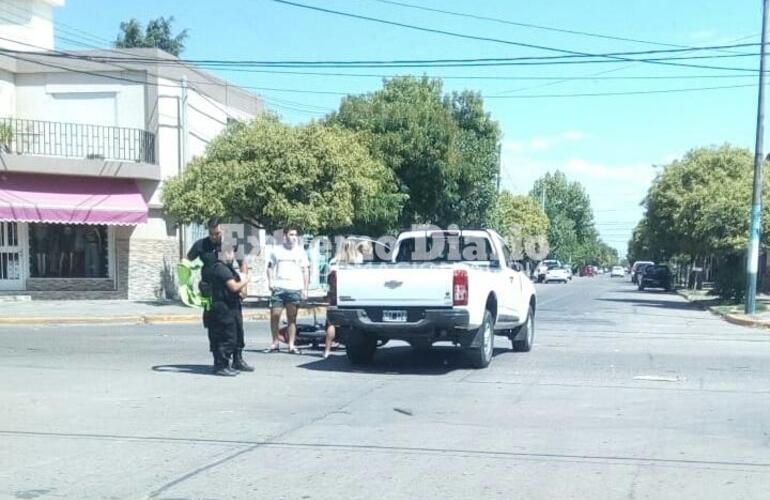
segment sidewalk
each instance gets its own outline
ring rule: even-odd
[[[114,301],[102,300],[90,301],[36,301],[0,302],[0,325],[45,325],[68,324],[140,324],[201,323],[202,310],[185,306],[178,302],[160,302],[119,300]],[[244,320],[269,320],[269,311],[265,304],[245,303],[243,310]],[[312,309],[300,309],[300,317],[312,316]],[[317,308],[317,314],[324,314],[323,308]]]
[[[744,308],[743,304],[733,305],[723,305],[718,297],[708,295],[706,291],[697,291],[681,289],[676,292],[690,302],[697,305],[702,308],[722,317],[728,322],[739,325],[753,327],[770,328],[770,296],[763,294],[757,294],[757,312],[752,315],[748,315],[743,312]]]

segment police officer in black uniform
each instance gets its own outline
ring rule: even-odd
[[[214,264],[218,257],[218,253],[221,247],[224,232],[219,217],[213,217],[207,222],[208,236],[197,240],[191,247],[187,254],[188,260],[193,261],[199,257],[203,264],[201,272],[202,277],[200,287],[202,294],[206,296],[210,296],[210,291],[208,283],[203,277],[208,268]],[[208,310],[203,310],[203,325],[208,331],[209,344],[210,352],[214,353],[215,344],[208,326]]]
[[[221,246],[224,232],[218,217],[212,217],[208,222],[207,226],[209,235],[196,241],[189,250],[187,256],[188,260],[193,261],[205,254],[210,253],[217,254]],[[204,261],[204,266],[206,265]]]
[[[211,303],[208,319],[209,336],[213,340],[214,374],[222,376],[234,376],[239,371],[253,371],[252,367],[245,363],[242,356],[243,342],[243,326],[241,308],[241,291],[248,285],[249,279],[248,273],[239,277],[232,269],[232,265],[234,258],[234,252],[232,248],[227,248],[220,252],[218,261],[204,270],[203,279],[207,280],[211,288]]]

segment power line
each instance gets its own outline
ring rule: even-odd
[[[700,66],[652,59],[647,60],[639,59],[631,60],[617,55],[605,54],[596,54],[560,48],[501,39],[490,37],[473,35],[403,23],[367,16],[309,5],[287,0],[271,0],[273,2],[294,7],[372,22],[457,38],[496,43],[514,46],[530,48],[575,56],[592,57],[598,57],[623,61],[639,61],[654,64],[689,67],[697,67],[711,69],[715,67]],[[687,49],[670,49],[674,50],[689,50]]]
[[[755,43],[728,44],[692,47],[677,49],[664,49],[610,52],[596,54],[584,53],[544,56],[536,56],[455,58],[364,60],[248,60],[226,59],[187,59],[183,58],[171,59],[141,57],[131,54],[130,60],[137,62],[145,62],[150,61],[171,64],[181,64],[243,66],[292,65],[304,66],[319,65],[426,65],[444,63],[454,64],[483,63],[523,62],[527,61],[548,62],[575,59],[610,59],[610,61],[595,61],[599,62],[628,62],[665,61],[681,59],[707,58],[728,58],[733,56],[758,55],[754,53],[736,53],[698,56],[645,58],[631,59],[630,56],[669,56],[673,54],[684,54],[692,52],[717,51],[722,49],[757,48],[761,44]],[[89,57],[85,55],[71,54],[75,57]],[[109,59],[111,56],[89,56]],[[116,52],[121,52],[116,49],[111,49]],[[741,68],[727,68],[733,70]]]
[[[748,57],[757,56],[754,52],[746,53],[707,55],[689,55],[677,57],[637,58],[586,60],[586,58],[564,60],[568,56],[558,57],[544,57],[534,61],[532,57],[506,58],[444,59],[389,61],[240,61],[169,59],[149,57],[119,57],[90,54],[69,53],[47,54],[51,57],[61,57],[108,64],[117,62],[132,63],[156,63],[162,65],[192,65],[209,69],[232,69],[228,66],[296,68],[310,67],[315,68],[404,68],[439,67],[455,67],[542,66],[615,63],[623,61],[639,62]],[[747,68],[695,65],[687,65],[691,67],[751,72],[756,73],[755,69]],[[7,52],[28,52],[3,49]]]
[[[635,91],[606,92],[586,93],[543,94],[513,95],[500,95],[484,96],[485,99],[517,99],[540,98],[556,98],[589,97],[621,96],[636,95],[657,94],[678,93],[704,91],[756,87],[756,85],[750,84],[734,85],[672,89],[645,90]]]
[[[738,74],[696,75],[666,75],[644,76],[612,76],[608,77],[584,76],[524,76],[444,75],[425,74],[426,77],[447,80],[515,81],[549,81],[553,80],[566,81],[618,80],[670,80],[744,78],[756,79],[755,75]],[[400,73],[357,73],[298,71],[289,71],[262,69],[236,68],[215,68],[228,72],[237,72],[286,75],[311,76],[369,78],[387,79],[399,77],[405,75]],[[613,69],[618,71],[627,67]]]
[[[505,96],[483,96],[488,99],[523,99],[546,98],[563,98],[588,97],[641,95],[690,92],[755,87],[751,84],[734,85],[707,87],[631,91],[611,92],[583,93],[511,95]],[[179,88],[178,85],[168,85],[155,82],[142,81],[129,78],[80,70],[47,62],[38,61],[21,56],[19,53],[28,54],[27,52],[0,49],[0,53],[12,53],[8,56],[32,63],[73,72],[132,83]],[[335,92],[300,89],[286,89],[267,87],[262,87],[262,89],[279,92],[331,95],[349,95],[353,92]],[[230,117],[234,116],[219,108],[224,113]],[[204,98],[212,102],[205,94],[201,93]],[[130,71],[131,68],[121,67]],[[55,57],[53,54],[48,57]]]
[[[514,21],[492,17],[439,9],[390,0],[371,0],[371,1],[425,11],[444,14],[448,15],[492,22],[506,25],[510,25],[554,32],[597,38],[659,46],[683,48],[687,46],[681,45],[615,36],[576,30],[567,29]]]

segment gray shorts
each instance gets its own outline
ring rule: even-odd
[[[297,305],[302,301],[301,290],[291,290],[280,288],[274,288],[271,297],[271,308],[281,308],[288,304],[293,304]]]

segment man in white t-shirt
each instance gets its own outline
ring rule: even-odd
[[[296,354],[301,353],[294,345],[296,334],[296,320],[299,303],[307,298],[309,282],[309,260],[303,248],[298,242],[298,234],[296,229],[287,227],[283,231],[283,245],[273,247],[269,258],[267,272],[268,286],[271,292],[271,321],[272,345],[265,352],[275,352],[279,350],[279,323],[282,312],[286,308],[289,338],[289,353]]]

